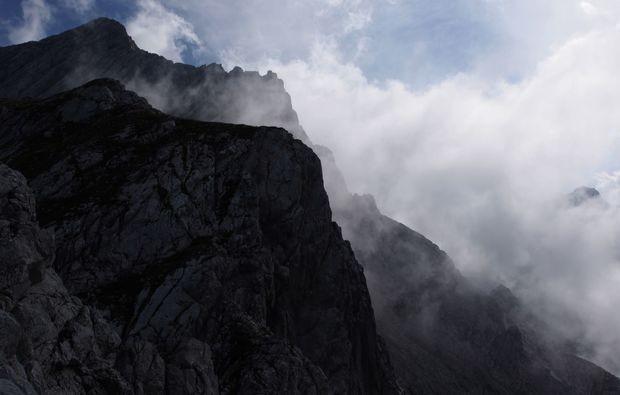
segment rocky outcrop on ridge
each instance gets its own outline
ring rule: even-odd
[[[99,18],[69,31],[34,42],[0,48],[0,97],[28,97],[43,98],[84,84],[96,78],[109,78],[119,80],[130,90],[145,98],[156,108],[172,115],[199,120],[283,127],[300,139],[307,141],[307,137],[300,125],[283,82],[272,71],[262,76],[255,72],[244,72],[239,66],[227,73],[218,63],[198,67],[177,63],[140,49],[127,33],[123,25],[111,19]]]
[[[112,80],[96,80],[80,88],[43,100],[4,100],[0,102],[0,162],[0,197],[2,233],[2,324],[11,335],[2,337],[1,387],[19,393],[300,393],[399,393],[388,359],[377,336],[371,304],[363,274],[348,243],[342,239],[339,227],[332,221],[328,199],[323,187],[320,162],[313,152],[283,129],[199,122],[171,117],[151,108],[148,103]],[[34,195],[38,201],[35,220]]]

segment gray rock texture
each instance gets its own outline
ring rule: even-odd
[[[18,216],[24,224],[24,238],[15,248],[2,248],[3,266],[10,284],[20,284],[38,295],[25,312],[15,306],[21,298],[14,292],[2,326],[42,325],[23,331],[45,347],[5,365],[15,370],[8,385],[45,392],[84,393],[88,392],[250,394],[399,393],[399,389],[375,329],[374,317],[362,270],[333,220],[323,184],[320,161],[315,154],[283,129],[197,122],[164,115],[113,80],[96,80],[86,85],[44,100],[0,101],[0,160],[25,175],[37,198],[38,226],[34,218],[34,200],[23,177],[3,166],[16,186],[3,180],[9,193],[5,211],[13,213],[15,204],[26,208]],[[37,377],[21,371],[18,362],[37,363]],[[19,340],[11,337],[2,342],[13,356]],[[31,282],[42,277],[48,279],[36,286]],[[14,264],[13,256],[25,256]]]
[[[39,227],[36,220],[35,199],[23,175],[0,163],[0,393],[6,394],[67,393],[129,393],[129,385],[113,367],[121,339],[116,332],[96,309],[92,309],[70,294],[57,274],[51,266],[54,258],[55,248],[53,233]]]

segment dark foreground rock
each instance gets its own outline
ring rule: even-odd
[[[395,393],[399,391],[378,337],[363,272],[334,222],[322,181],[320,162],[311,150],[282,129],[197,122],[175,118],[153,109],[143,100],[112,80],[98,80],[78,89],[41,101],[0,101],[0,160],[26,177],[37,199],[38,225],[35,219],[34,198],[21,174],[4,166],[0,169],[3,275],[1,324],[8,329],[2,339],[2,388],[24,392],[91,393]]]
[[[128,383],[113,366],[121,339],[113,328],[96,309],[90,308],[69,293],[52,267],[55,249],[52,233],[39,227],[36,221],[35,202],[33,194],[22,175],[0,163],[0,272],[0,394],[72,393],[128,393],[131,388]]]

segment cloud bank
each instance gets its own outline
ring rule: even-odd
[[[620,299],[620,210],[618,206],[618,178],[620,139],[620,79],[616,78],[620,65],[620,29],[614,24],[608,23],[571,37],[539,63],[529,76],[517,83],[487,81],[476,75],[460,74],[422,91],[413,91],[397,80],[380,84],[368,80],[357,66],[342,60],[332,46],[316,45],[309,60],[288,62],[269,60],[257,68],[276,70],[284,80],[305,128],[314,141],[332,148],[352,191],[373,193],[384,211],[429,237],[447,251],[465,274],[487,281],[503,283],[511,287],[539,313],[571,335],[593,346],[593,359],[619,374],[620,320],[616,312]],[[564,200],[566,194],[583,184],[597,186],[612,205],[608,208],[592,205],[568,209]]]
[[[10,25],[8,34],[10,42],[14,44],[37,40],[45,36],[45,31],[46,25],[52,20],[52,10],[45,0],[24,0],[21,4],[22,13],[23,17],[21,23],[14,25]]]

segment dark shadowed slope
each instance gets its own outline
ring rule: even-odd
[[[64,393],[218,393],[398,393],[388,362],[375,333],[374,318],[362,270],[334,222],[322,183],[320,162],[313,152],[283,129],[198,122],[174,118],[151,108],[147,102],[112,80],[97,80],[77,89],[42,101],[10,100],[0,101],[0,161],[8,165],[0,167],[1,252],[3,273],[0,326],[13,329],[0,343],[2,373],[0,387]],[[35,219],[33,195],[17,170],[27,178],[37,201],[38,225]]]

